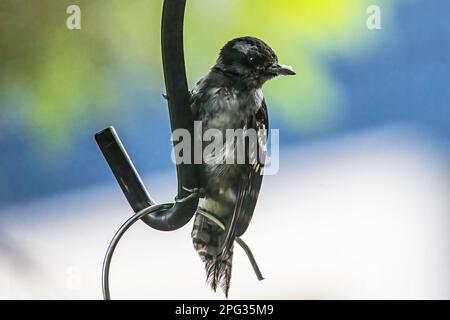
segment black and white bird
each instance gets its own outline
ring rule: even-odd
[[[291,67],[279,64],[276,54],[265,42],[253,37],[242,37],[230,41],[222,48],[216,63],[205,77],[200,80],[192,91],[191,107],[195,121],[202,121],[202,130],[217,129],[224,135],[224,148],[205,155],[201,169],[201,180],[204,187],[204,197],[200,201],[195,217],[193,229],[191,234],[194,246],[205,265],[208,283],[215,292],[220,285],[227,298],[229,294],[232,265],[233,241],[236,236],[241,236],[246,230],[252,217],[261,186],[267,140],[268,120],[267,106],[263,97],[262,87],[265,82],[280,75],[296,75]],[[238,143],[225,138],[227,129],[255,130],[257,134],[256,145],[258,157],[245,153],[245,163],[230,163],[229,158],[236,156]],[[232,224],[233,213],[237,220],[229,236],[213,222],[202,215],[201,211],[210,213],[219,219],[228,229]],[[249,151],[249,141],[243,143],[245,151]]]

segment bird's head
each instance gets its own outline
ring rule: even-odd
[[[292,67],[280,64],[274,51],[264,42],[254,37],[242,37],[231,40],[222,48],[214,69],[239,79],[248,85],[256,87],[260,87],[268,80],[281,75],[296,75]]]

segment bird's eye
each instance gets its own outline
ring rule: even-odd
[[[257,56],[253,54],[248,57],[248,61],[252,64],[254,64],[257,59]]]

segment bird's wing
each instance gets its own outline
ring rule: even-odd
[[[269,125],[267,107],[263,99],[261,108],[248,125],[248,128],[255,129],[258,137],[257,150],[259,154],[253,162],[245,165],[246,167],[242,179],[239,183],[236,202],[233,215],[227,228],[227,233],[225,237],[223,247],[223,253],[227,252],[231,246],[236,236],[241,236],[247,229],[252,217],[255,208],[262,182],[264,165],[267,147],[268,127]]]
[[[236,224],[236,236],[241,236],[246,230],[251,220],[257,201],[262,183],[264,166],[266,156],[268,132],[269,127],[267,105],[263,99],[261,107],[251,122],[249,127],[255,129],[257,134],[257,147],[255,151],[259,153],[248,167],[247,174],[242,184],[242,187],[238,195],[238,200],[236,204],[240,204],[239,212],[240,210],[239,219]]]

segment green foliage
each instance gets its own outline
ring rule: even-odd
[[[6,108],[14,106],[7,101],[22,101],[25,112],[22,120],[31,133],[36,133],[47,141],[52,141],[52,137],[61,136],[63,141],[75,126],[117,109],[121,96],[120,75],[127,73],[134,75],[136,70],[151,75],[152,83],[161,83],[159,87],[148,88],[156,95],[161,94],[163,81],[160,53],[160,21],[162,0],[138,0],[125,2],[118,0],[88,0],[72,1],[50,0],[29,1],[25,0],[1,0],[0,5],[0,59],[1,63],[0,82],[0,112],[6,115],[15,112]],[[189,82],[192,86],[214,63],[219,49],[227,41],[237,36],[250,35],[262,38],[276,50],[282,62],[293,66],[298,75],[292,78],[275,81],[267,85],[266,95],[271,106],[276,106],[293,128],[307,132],[322,130],[339,120],[344,97],[326,66],[327,57],[355,58],[370,49],[378,36],[369,32],[365,26],[369,1],[339,0],[292,1],[288,0],[189,0],[186,13],[185,45]],[[66,26],[66,7],[72,3],[81,6],[82,30],[68,30]],[[390,12],[391,2],[382,1],[383,13]]]

